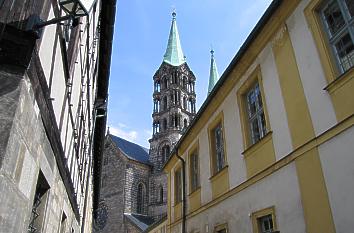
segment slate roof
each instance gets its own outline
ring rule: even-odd
[[[127,219],[131,221],[131,222],[142,230],[146,230],[149,226],[150,225],[154,223],[154,219],[145,215],[135,214],[128,213],[124,213],[125,217],[127,217]]]
[[[137,144],[128,141],[124,139],[114,135],[110,134],[109,136],[110,136],[112,140],[121,151],[129,158],[136,161],[146,164],[150,164],[149,159],[149,150]]]

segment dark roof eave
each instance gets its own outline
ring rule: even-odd
[[[96,101],[106,103],[108,96],[108,90],[110,71],[112,48],[116,8],[116,0],[105,0],[103,4],[101,1],[100,24],[100,30],[98,62],[98,69],[97,88]],[[102,159],[103,147],[105,135],[106,122],[107,118],[106,116],[101,118],[96,118],[93,143],[94,144],[93,153],[93,168],[94,172],[93,179],[93,210],[97,209],[99,201],[100,183],[100,178]]]
[[[222,75],[207,98],[202,105],[191,123],[177,143],[174,148],[171,154],[175,154],[177,149],[193,127],[202,115],[213,98],[222,86],[233,69],[238,63],[244,55],[252,43],[255,38],[257,37],[268,21],[279,7],[284,0],[273,0],[273,1],[262,16],[245,41]],[[169,160],[167,160],[163,167],[163,170],[172,158],[173,157],[170,156]]]

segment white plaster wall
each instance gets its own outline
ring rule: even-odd
[[[53,72],[52,85],[50,97],[53,98],[52,102],[55,115],[57,123],[59,123],[64,98],[65,88],[66,87],[65,82],[64,72],[63,69],[62,56],[59,44],[56,48],[55,57],[55,61],[53,67]],[[40,59],[42,63],[42,61],[50,59],[48,56],[44,55],[44,57]],[[48,27],[56,27],[52,25]]]
[[[254,212],[268,207],[275,206],[276,221],[278,228],[281,232],[302,233],[306,232],[300,195],[295,165],[292,163],[246,189],[218,204],[195,216],[187,221],[187,232],[191,232],[191,230],[200,230],[200,232],[213,232],[214,226],[227,222],[229,228],[229,232],[253,232],[250,214]],[[209,231],[206,231],[206,224],[209,228]],[[177,232],[175,229],[173,232]]]
[[[223,110],[224,114],[225,136],[226,147],[226,151],[227,159],[229,167],[228,169],[229,173],[229,179],[230,189],[238,185],[243,182],[246,178],[246,171],[245,162],[242,154],[243,150],[243,142],[241,126],[240,121],[240,116],[238,107],[236,89],[234,88],[227,97],[221,106]]]
[[[260,54],[257,59],[261,67],[262,78],[263,82],[264,93],[266,105],[268,112],[270,124],[270,129],[272,130],[272,134],[276,160],[281,159],[292,151],[292,145],[290,133],[286,112],[284,105],[283,98],[280,86],[278,74],[270,42]]]
[[[53,46],[55,41],[56,33],[56,25],[52,25],[50,26],[44,27],[43,33],[42,36],[42,41],[41,45],[39,49],[39,55],[44,73],[46,78],[47,83],[49,83],[49,78],[51,73],[52,65],[52,59],[56,59],[52,57],[53,55],[54,50]],[[54,13],[52,8],[51,7],[49,14],[48,19],[52,19],[55,18]],[[58,45],[59,47],[59,43],[58,41]]]
[[[303,0],[286,22],[294,50],[297,63],[304,91],[308,104],[309,109],[312,120],[314,126],[315,134],[318,135],[322,133],[332,126],[337,122],[332,103],[327,91],[322,89],[328,85],[324,73],[313,37],[306,20],[304,13],[305,7],[309,4],[310,0]]]
[[[199,135],[199,139],[200,161],[200,171],[201,193],[201,201],[202,205],[208,202],[212,199],[212,191],[210,182],[209,178],[211,177],[210,166],[209,144],[207,129],[205,126],[201,131]]]
[[[354,128],[353,126],[337,136],[319,147],[320,158],[329,198],[332,213],[337,233],[341,233],[352,232],[354,228],[354,223],[353,219],[354,213],[354,152]]]

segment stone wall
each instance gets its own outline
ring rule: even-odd
[[[148,180],[150,172],[150,168],[147,166],[133,161],[129,161],[126,165],[126,169],[125,194],[125,212],[130,213],[137,213],[137,201],[138,185],[143,184],[144,189],[143,194],[144,192],[144,201],[142,206],[142,210],[141,214],[147,215],[148,211],[148,195],[149,185]]]
[[[124,213],[137,213],[137,189],[140,182],[145,185],[145,204],[142,209],[142,214],[148,214],[148,188],[149,186],[148,179],[150,172],[150,166],[136,162],[127,158],[114,143],[108,135],[106,139],[105,149],[103,155],[102,181],[102,186],[100,199],[103,200],[108,209],[108,216],[105,227],[101,229],[96,229],[96,232],[108,233],[109,232],[130,232],[124,218]]]
[[[40,214],[36,225],[42,232],[51,233],[57,233],[62,225],[66,233],[74,229],[74,232],[79,232],[79,226],[73,212],[64,186],[55,161],[55,157],[43,126],[41,117],[28,77],[9,70],[0,70],[0,77],[1,84],[0,93],[0,133],[1,137],[0,154],[1,161],[0,168],[0,191],[1,195],[0,202],[0,232],[22,233],[27,231],[30,219],[39,173],[47,183],[49,189],[45,193],[42,198],[42,203],[38,209]],[[64,212],[66,215],[65,221],[61,221]]]
[[[125,219],[125,221],[126,231],[124,232],[133,233],[141,233],[140,229],[135,226],[134,224],[129,221],[130,220]]]
[[[148,215],[154,217],[155,221],[161,219],[165,214],[166,216],[167,195],[167,175],[163,173],[159,173],[161,174],[155,174],[150,176],[149,179],[149,184],[150,188],[149,193],[149,208]],[[160,190],[161,186],[163,189],[163,193],[162,202],[160,201],[161,197]]]
[[[124,157],[119,155],[119,151],[109,137],[107,138],[103,155],[103,161],[101,187],[101,193],[100,200],[103,200],[105,204],[108,208],[108,217],[105,224],[104,228],[96,231],[97,232],[107,233],[110,232],[124,232],[124,192],[125,176],[124,172],[126,165],[127,159]]]

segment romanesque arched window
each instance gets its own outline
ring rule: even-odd
[[[167,110],[167,106],[168,102],[167,100],[167,96],[164,96],[163,99],[163,109],[164,111]]]
[[[155,86],[154,91],[160,92],[161,88],[160,82],[158,79],[157,81],[155,81],[154,86],[154,88]]]
[[[162,87],[163,89],[167,89],[168,87],[168,78],[166,77],[164,77],[162,81]]]
[[[159,203],[163,203],[163,189],[162,185],[160,185],[159,190]]]
[[[161,150],[162,161],[163,163],[168,159],[170,152],[170,146],[168,145],[164,145]]]
[[[137,191],[137,213],[139,214],[143,214],[145,203],[145,188],[144,184],[140,183],[139,183]]]
[[[183,107],[186,111],[187,107],[187,99],[184,95],[183,100]]]
[[[164,131],[167,129],[167,120],[165,117],[163,120],[163,126],[162,127]]]
[[[183,76],[183,87],[186,91],[187,89],[187,80],[186,76]]]

